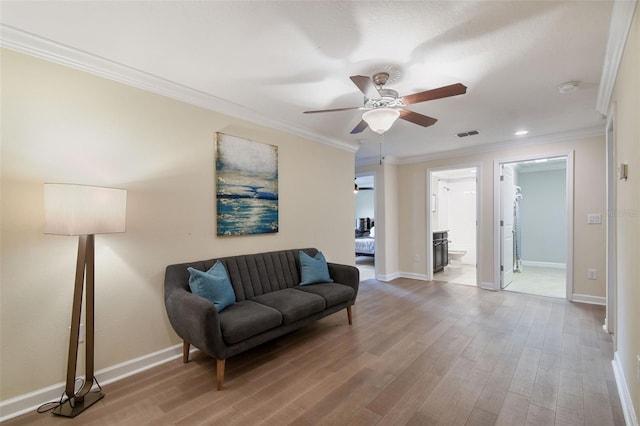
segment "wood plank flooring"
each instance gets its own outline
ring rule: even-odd
[[[33,413],[10,420],[5,425],[55,425],[72,423],[86,425],[386,425],[623,425],[624,421],[611,367],[612,341],[602,328],[604,307],[569,303],[563,300],[505,292],[489,292],[471,286],[401,279],[386,284],[371,279],[361,283],[359,297],[353,308],[353,326],[348,325],[346,311],[339,312],[310,326],[226,361],[225,390],[216,392],[216,361],[196,352],[191,362],[186,365],[177,360],[104,387],[105,398],[73,420]]]

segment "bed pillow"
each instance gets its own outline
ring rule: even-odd
[[[323,255],[319,250],[314,257],[309,256],[304,251],[299,251],[301,280],[300,285],[307,285],[317,283],[321,283],[334,282],[330,277],[327,263]]]
[[[376,237],[375,236],[375,227],[371,227],[369,231],[369,236],[372,238]]]
[[[227,272],[223,264],[217,260],[213,267],[205,272],[199,270],[191,267],[187,268],[190,274],[189,283],[189,287],[193,293],[208,300],[213,303],[217,311],[220,312],[229,306],[233,305],[236,301],[235,294],[228,277]]]

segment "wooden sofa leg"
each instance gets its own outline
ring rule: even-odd
[[[218,359],[216,369],[217,367],[217,390],[220,391],[223,389],[224,374],[225,366],[225,360],[223,359]]]
[[[352,324],[352,310],[350,305],[349,307],[347,307],[348,322],[351,326]]]
[[[189,361],[189,357],[190,343],[185,340],[183,340],[183,363],[188,363]]]

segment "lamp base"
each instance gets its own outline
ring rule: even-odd
[[[71,401],[69,400],[55,409],[53,410],[53,414],[61,416],[73,418],[97,402],[105,396],[102,392],[90,392],[83,397],[83,402],[75,402],[74,406],[71,406]]]

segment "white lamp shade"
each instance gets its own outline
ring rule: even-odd
[[[399,116],[401,112],[397,109],[389,108],[376,108],[363,113],[362,118],[374,132],[381,134],[388,130]]]
[[[44,233],[48,234],[69,235],[86,235],[125,232],[126,216],[126,190],[70,184],[44,184]]]

